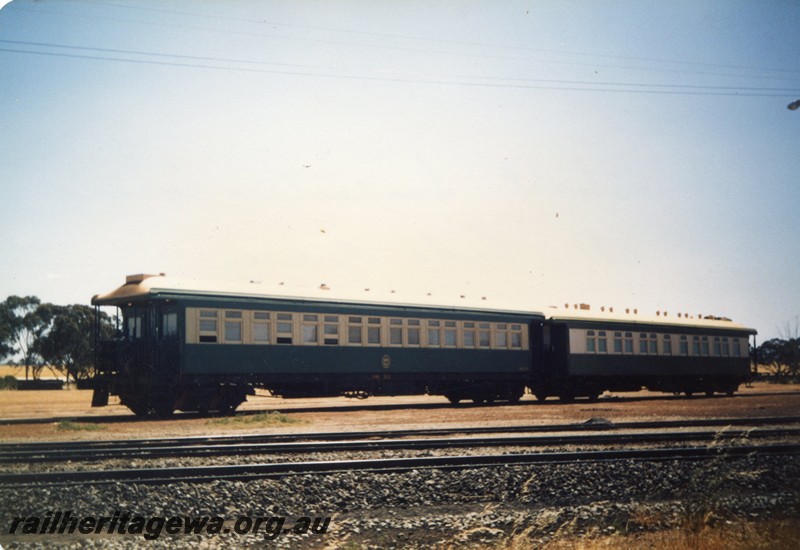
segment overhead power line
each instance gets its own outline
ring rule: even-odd
[[[0,48],[0,51],[17,54],[45,56],[87,60],[227,71],[260,73],[293,76],[351,80],[472,87],[576,91],[589,92],[684,95],[747,96],[764,96],[781,97],[790,92],[795,92],[797,88],[783,88],[674,84],[662,84],[627,82],[542,79],[464,75],[442,75],[411,77],[393,76],[377,76],[364,74],[338,73],[333,69],[311,65],[163,53],[133,50],[117,49],[22,41],[0,40],[0,43],[31,47],[78,51],[90,53],[74,53],[13,48]]]
[[[395,51],[414,52],[423,54],[544,63],[559,65],[583,66],[606,69],[623,69],[640,71],[740,78],[752,78],[753,75],[722,73],[713,69],[745,71],[760,73],[759,79],[784,79],[800,73],[798,69],[771,68],[659,58],[651,58],[535,48],[527,46],[518,46],[444,39],[419,36],[346,29],[234,17],[218,14],[211,15],[177,10],[82,0],[71,0],[75,3],[81,3],[104,7],[126,9],[141,12],[149,12],[250,24],[254,30],[230,29],[173,23],[168,23],[161,20],[139,20],[119,17],[55,11],[51,8],[46,10],[12,5],[15,10],[40,13],[45,15],[119,22],[149,26],[155,26],[197,31],[331,45],[376,48]],[[475,51],[460,51],[397,45],[374,42],[361,42],[265,32],[267,26],[291,28],[370,37],[395,39],[478,48],[566,56],[575,56],[600,60],[605,59],[649,64],[645,66],[618,65],[591,61],[568,61],[561,59],[541,59]],[[669,64],[674,68],[654,67],[652,63]],[[777,72],[786,76],[776,76]]]

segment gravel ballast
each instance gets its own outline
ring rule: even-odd
[[[680,527],[695,522],[751,521],[797,517],[800,510],[800,457],[768,457],[762,456],[730,460],[722,458],[695,462],[646,462],[622,461],[561,465],[513,466],[456,470],[418,470],[400,473],[344,472],[320,476],[300,475],[274,480],[162,485],[110,484],[76,487],[54,487],[0,488],[0,542],[4,548],[139,548],[145,543],[152,548],[243,547],[308,548],[408,548],[499,545],[513,538],[536,546],[560,536],[623,535],[632,531]],[[238,517],[287,516],[286,526],[300,517],[332,517],[326,533],[282,534],[266,542],[264,532],[241,534],[234,533],[162,535],[147,542],[142,535],[7,535],[14,517],[45,516],[48,512],[61,510],[77,516],[110,516],[116,511],[133,516],[221,516],[229,528]]]

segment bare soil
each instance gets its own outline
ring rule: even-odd
[[[605,394],[596,402],[580,401],[565,405],[554,399],[540,403],[528,395],[517,405],[474,406],[469,404],[454,406],[441,396],[383,397],[358,400],[344,398],[284,399],[261,395],[251,396],[239,411],[280,411],[300,422],[288,424],[221,423],[194,415],[178,415],[168,420],[140,420],[112,397],[112,405],[100,408],[91,408],[91,391],[70,389],[59,391],[0,391],[0,419],[40,418],[49,422],[0,424],[0,441],[16,441],[189,436],[213,433],[284,432],[289,430],[316,432],[432,428],[452,426],[498,426],[579,423],[596,417],[618,422],[626,421],[693,418],[728,418],[758,416],[800,416],[800,385],[779,385],[756,383],[751,387],[743,388],[733,397],[698,397],[689,398],[649,392]],[[99,429],[80,429],[91,425]]]

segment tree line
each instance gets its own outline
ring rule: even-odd
[[[25,366],[25,378],[39,379],[47,367],[73,381],[92,378],[94,374],[94,337],[95,309],[90,306],[77,304],[64,306],[41,302],[36,296],[9,296],[0,306],[0,361],[18,357],[18,364]],[[114,325],[110,317],[105,312],[99,312],[100,339],[112,338],[115,332]]]
[[[758,364],[765,368],[769,374],[781,378],[795,378],[800,377],[800,338],[796,337],[792,338],[775,338],[764,342],[756,348],[756,356]]]

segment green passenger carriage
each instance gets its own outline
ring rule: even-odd
[[[455,402],[468,398],[476,402],[519,401],[527,387],[533,350],[540,347],[530,339],[539,332],[544,317],[537,313],[305,298],[260,293],[260,284],[229,290],[182,284],[162,276],[128,276],[125,285],[110,293],[93,297],[94,306],[117,306],[122,317],[119,338],[99,343],[94,406],[107,404],[109,394],[118,395],[122,403],[139,415],[169,415],[175,410],[230,413],[257,387],[283,397],[440,394]]]

